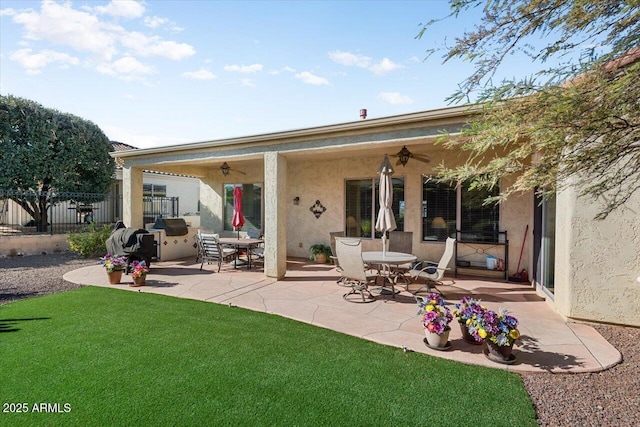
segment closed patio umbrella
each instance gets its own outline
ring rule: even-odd
[[[234,211],[232,220],[231,225],[237,230],[238,234],[239,239],[239,232],[243,225],[244,225],[245,221],[242,211],[242,198],[243,192],[240,186],[234,188]]]
[[[386,253],[386,232],[396,230],[396,223],[392,208],[393,198],[393,187],[391,175],[395,172],[387,155],[385,154],[384,159],[379,168],[378,173],[380,174],[379,193],[379,199],[380,207],[376,222],[375,229],[382,232],[382,249],[383,253]]]

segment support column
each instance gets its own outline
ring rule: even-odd
[[[265,247],[265,276],[280,279],[284,277],[286,272],[286,255],[287,250],[286,229],[286,191],[287,163],[286,158],[276,152],[267,152],[264,156],[264,171],[265,223],[264,227]]]
[[[129,166],[123,166],[123,221],[125,226],[135,228],[143,228],[143,173],[142,169],[136,168]]]

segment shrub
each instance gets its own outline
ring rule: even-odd
[[[91,223],[86,226],[78,233],[69,233],[67,237],[71,251],[87,258],[91,257],[100,256],[107,252],[105,243],[112,232],[112,226],[107,224],[99,227],[96,223]]]

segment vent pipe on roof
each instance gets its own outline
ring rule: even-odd
[[[361,119],[366,119],[367,115],[367,109],[361,109],[360,111],[360,115]]]

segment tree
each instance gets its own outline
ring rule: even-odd
[[[460,85],[460,89],[449,98],[450,102],[473,101],[478,103],[474,108],[478,114],[462,133],[462,138],[446,138],[445,146],[468,152],[467,162],[458,167],[440,167],[440,179],[470,180],[472,187],[494,187],[502,180],[501,195],[488,201],[501,201],[514,192],[532,190],[546,198],[570,184],[577,187],[580,195],[592,197],[603,202],[597,218],[602,219],[624,204],[640,187],[640,2],[636,0],[617,1],[605,0],[506,0],[500,1],[450,0],[451,12],[445,19],[450,19],[484,5],[481,23],[457,39],[452,47],[445,49],[444,62],[459,58],[474,62],[474,72]],[[506,57],[513,53],[522,53],[532,60],[552,64],[536,74],[494,83],[493,78]],[[424,37],[431,26],[440,20],[434,20],[424,26],[418,37]]]
[[[50,204],[74,198],[69,192],[96,193],[106,193],[112,184],[115,164],[109,153],[112,149],[110,142],[98,126],[91,122],[76,116],[45,107],[33,101],[11,96],[0,96],[0,156],[2,163],[0,170],[0,189],[13,191],[6,194],[32,216],[39,231],[46,231],[48,222],[48,209]]]

